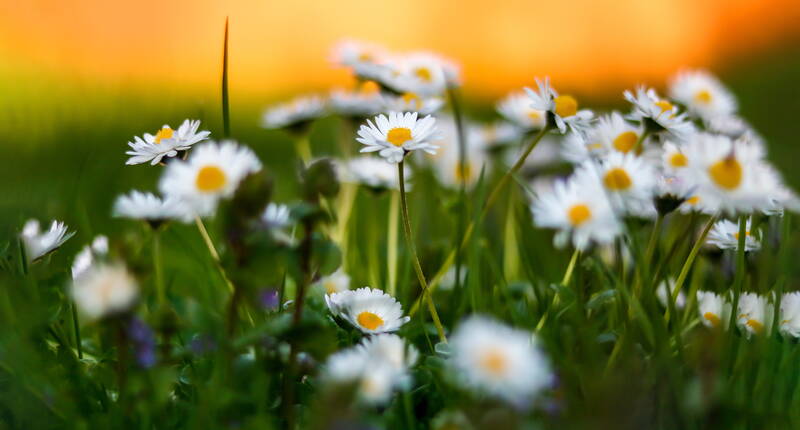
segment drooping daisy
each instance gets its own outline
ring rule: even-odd
[[[270,229],[282,229],[288,227],[291,223],[291,215],[289,207],[284,204],[277,204],[273,202],[270,202],[265,209],[261,217],[262,222]]]
[[[32,219],[26,222],[20,235],[23,242],[28,261],[32,262],[37,260],[54,251],[60,247],[70,238],[76,233],[74,232],[67,232],[68,228],[63,222],[52,220],[49,230],[42,232],[40,228],[40,224],[38,220]]]
[[[720,220],[715,223],[708,235],[707,242],[708,243],[724,250],[727,249],[734,250],[738,249],[739,229],[738,224],[727,220]],[[746,221],[746,227],[745,250],[749,252],[761,249],[760,236],[759,232],[751,232],[751,218]]]
[[[767,297],[752,293],[745,293],[740,296],[737,313],[737,326],[748,335],[768,333],[771,327],[773,312],[773,306],[769,304]]]
[[[497,111],[507,120],[524,131],[539,130],[545,127],[547,119],[547,112],[544,110],[536,109],[531,106],[531,99],[526,93],[519,91],[508,95],[497,104]]]
[[[698,310],[701,321],[706,327],[727,329],[731,310],[731,304],[726,298],[713,292],[707,291],[698,291],[696,295],[698,306]]]
[[[126,161],[126,165],[142,164],[148,162],[152,165],[160,163],[164,157],[175,157],[179,152],[188,150],[196,143],[206,140],[211,135],[209,131],[198,131],[201,121],[187,119],[175,130],[166,124],[154,134],[145,133],[142,137],[136,136],[133,142],[127,142],[131,149],[125,153],[132,156]]]
[[[532,210],[535,224],[540,227],[559,229],[554,239],[556,247],[563,247],[571,237],[574,246],[579,249],[585,249],[592,241],[602,244],[611,243],[621,232],[621,225],[614,212],[598,179],[589,180],[585,174],[583,177],[574,176],[565,181],[561,180],[554,183],[552,193],[538,195],[533,203]]]
[[[552,383],[552,375],[548,361],[542,352],[537,347],[534,335],[527,331],[515,329],[484,316],[473,316],[461,323],[451,338],[450,344],[452,353],[449,362],[456,378],[465,386],[500,398],[517,406],[524,407],[542,390]]]
[[[71,268],[72,278],[76,279],[84,273],[91,267],[95,260],[108,254],[108,239],[106,236],[100,235],[93,240],[91,244],[87,244],[75,257]]]
[[[278,104],[271,107],[265,111],[262,117],[262,127],[269,129],[277,129],[284,128],[296,130],[304,129],[312,121],[324,115],[326,106],[325,101],[322,97],[312,95],[298,97],[288,102]]]
[[[656,295],[662,306],[669,307],[669,301],[671,301],[675,290],[675,279],[670,279],[661,282],[656,290]],[[682,290],[680,290],[675,301],[675,307],[678,309],[684,309],[686,302],[686,296]]]
[[[781,333],[785,335],[795,337],[795,338],[800,337],[800,292],[791,292],[783,295],[780,306],[780,323],[779,328]]]
[[[379,115],[374,118],[374,125],[371,120],[367,120],[367,124],[360,127],[356,140],[366,146],[361,152],[377,152],[390,163],[399,163],[410,151],[421,150],[429,154],[435,154],[437,147],[429,142],[439,139],[435,118],[428,116],[418,120],[417,112],[407,113],[392,112],[387,115]]]
[[[410,320],[409,316],[404,317],[401,304],[393,297],[380,290],[366,287],[355,290],[349,290],[326,295],[325,299],[331,313],[345,320],[364,333],[371,334],[391,332],[398,330],[401,326]]]
[[[159,189],[168,198],[175,198],[186,203],[187,207],[197,215],[202,216],[212,215],[220,199],[231,197],[244,177],[261,169],[261,163],[250,149],[231,141],[224,141],[219,143],[211,142],[198,146],[187,161],[179,161],[168,165],[159,183]]]
[[[378,158],[371,156],[358,156],[337,164],[339,167],[339,176],[342,182],[359,184],[377,190],[394,189],[398,189],[398,172],[396,167]],[[411,175],[411,169],[404,167],[404,178],[407,182]]]
[[[722,116],[730,116],[736,112],[737,104],[735,99],[728,89],[715,77],[706,71],[700,70],[681,71],[671,82],[669,87],[670,97],[686,106],[689,113],[704,120]]]
[[[635,94],[627,90],[624,92],[624,96],[633,106],[633,112],[630,116],[630,118],[641,122],[645,128],[655,133],[665,132],[679,141],[683,141],[689,138],[695,129],[691,122],[687,120],[686,115],[679,112],[677,107],[667,100],[658,96],[654,89],[648,89],[644,87],[638,87]]]
[[[349,290],[351,278],[344,270],[342,267],[341,267],[331,274],[321,278],[316,284],[327,294],[333,294]]]
[[[359,91],[347,91],[338,89],[332,91],[329,98],[330,105],[333,111],[339,115],[354,118],[364,118],[373,116],[384,111],[384,101],[379,92]]]
[[[123,266],[114,264],[99,264],[91,267],[73,281],[71,292],[74,301],[83,314],[92,319],[96,319],[105,316],[119,313],[129,310],[134,304],[138,296],[138,284]]]
[[[113,212],[114,216],[119,217],[132,219],[143,220],[153,223],[163,222],[168,220],[177,219],[186,220],[190,215],[190,211],[183,202],[174,197],[170,197],[163,199],[149,192],[142,192],[134,190],[125,195],[121,195],[114,201]]]
[[[657,184],[657,174],[650,164],[632,154],[625,154],[617,152],[612,152],[606,157],[602,158],[598,164],[588,162],[583,164],[576,172],[582,182],[587,183],[599,178],[614,207],[632,215],[649,217],[655,214],[653,199]]]
[[[525,88],[531,102],[530,106],[534,109],[549,113],[553,120],[555,125],[562,134],[566,132],[568,127],[571,131],[582,132],[589,127],[593,118],[593,113],[589,110],[578,110],[578,102],[572,95],[559,95],[550,85],[549,78],[546,77],[543,81],[536,79],[538,90],[535,91],[529,88]]]
[[[381,111],[388,112],[416,112],[422,115],[427,115],[435,113],[441,109],[444,105],[444,99],[436,96],[424,97],[411,92],[406,92],[398,95],[390,94],[382,94],[382,100]]]
[[[625,154],[629,153],[634,150],[643,132],[640,127],[635,126],[626,121],[621,114],[617,112],[613,112],[609,115],[600,117],[590,133],[589,141],[593,144],[600,144],[606,152],[617,152]],[[644,148],[639,148],[640,151]]]

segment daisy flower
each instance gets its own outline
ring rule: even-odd
[[[369,80],[373,79],[381,73],[389,56],[386,50],[379,45],[362,41],[350,40],[343,40],[336,44],[333,49],[332,56],[332,61],[336,64],[352,68],[354,73],[360,78]]]
[[[669,86],[670,97],[685,106],[690,114],[699,118],[706,120],[716,117],[733,115],[737,108],[736,100],[727,88],[715,77],[706,71],[700,70],[681,71],[671,82]]]
[[[399,185],[397,168],[376,157],[368,156],[359,156],[337,163],[339,176],[343,182],[362,185],[376,190],[393,189],[398,189]],[[404,172],[405,180],[408,181],[411,175],[411,171],[408,167],[404,166]]]
[[[115,201],[113,207],[113,216],[132,219],[143,220],[153,223],[158,223],[173,219],[179,219],[186,220],[189,215],[189,211],[184,203],[174,197],[170,197],[163,199],[149,192],[142,192],[134,190],[127,194],[119,196]]]
[[[791,292],[783,295],[780,305],[780,323],[779,328],[781,333],[785,335],[795,337],[795,338],[800,337],[800,292]]]
[[[519,91],[508,95],[497,104],[497,111],[508,121],[526,132],[533,130],[539,130],[545,127],[547,119],[547,112],[544,110],[532,108],[530,98],[525,92]]]
[[[675,279],[670,279],[667,281],[662,281],[656,289],[656,296],[663,307],[669,307],[669,301],[671,301],[675,290]],[[675,307],[678,309],[684,309],[686,302],[686,296],[683,291],[680,291],[675,301]]]
[[[42,232],[40,228],[40,224],[38,220],[32,219],[26,222],[20,235],[24,245],[28,261],[33,262],[43,257],[59,248],[70,238],[76,233],[74,232],[67,232],[68,228],[63,222],[52,220],[49,230]]]
[[[600,180],[614,206],[630,214],[638,216],[649,217],[655,214],[653,199],[657,184],[657,176],[655,170],[645,161],[632,154],[624,154],[617,152],[612,152],[597,164],[589,162],[585,163],[576,171],[576,175],[581,177],[583,183]]]
[[[438,131],[436,127],[436,121],[431,115],[418,120],[417,112],[409,113],[392,112],[387,115],[379,115],[374,118],[374,125],[371,120],[367,120],[367,124],[360,127],[356,140],[366,146],[361,152],[377,152],[390,163],[399,163],[410,151],[421,150],[429,154],[435,154],[437,147],[428,142],[438,139]]]
[[[734,250],[738,249],[739,229],[738,224],[727,220],[720,220],[715,223],[708,235],[707,243],[715,246],[723,250]],[[746,228],[745,249],[747,252],[760,250],[761,246],[759,234],[751,234],[751,218],[746,221]]]
[[[102,264],[91,267],[74,280],[71,289],[72,298],[82,313],[91,319],[95,319],[112,314],[117,314],[129,310],[134,304],[138,296],[138,286],[134,279],[123,266],[112,264]]]
[[[427,115],[432,114],[440,110],[444,105],[444,99],[436,96],[424,97],[418,95],[412,92],[406,92],[398,95],[390,94],[383,94],[382,101],[381,110],[387,112],[416,112],[422,115]]]
[[[444,186],[457,187],[463,184],[470,186],[476,183],[484,166],[488,161],[486,146],[478,129],[472,126],[465,124],[465,163],[462,169],[459,151],[458,131],[453,118],[449,116],[439,117],[440,133],[439,148],[435,156],[429,158],[432,163],[438,179]]]
[[[681,209],[685,203],[692,198],[694,187],[683,178],[678,176],[661,175],[657,182],[655,203],[656,209],[662,216],[672,212],[677,209]],[[692,205],[688,204],[686,211],[694,209]]]
[[[531,102],[530,107],[537,110],[548,112],[547,122],[552,117],[554,124],[562,134],[566,132],[567,128],[573,131],[582,132],[589,127],[593,118],[593,113],[588,110],[578,110],[578,102],[572,95],[559,95],[550,85],[549,78],[546,77],[543,81],[536,79],[538,90],[535,91],[529,88],[525,88]]]
[[[168,165],[159,183],[159,189],[168,198],[173,198],[183,201],[194,214],[201,216],[208,216],[213,214],[220,199],[231,197],[244,177],[261,169],[261,163],[250,149],[231,141],[224,141],[219,143],[209,142],[197,147],[187,161],[179,161]]]
[[[279,129],[284,128],[301,130],[312,121],[324,115],[326,106],[324,99],[316,95],[298,97],[288,102],[278,104],[271,107],[265,111],[262,117],[262,127],[269,129]]]
[[[538,195],[533,203],[532,210],[535,224],[540,227],[559,229],[554,239],[555,245],[560,248],[564,246],[571,236],[573,245],[579,249],[585,249],[592,241],[602,244],[611,243],[621,232],[621,224],[615,215],[603,189],[598,180],[588,180],[588,174],[581,177],[574,176],[565,181],[561,180],[554,183],[552,193]]]
[[[370,117],[384,111],[384,101],[379,92],[355,91],[348,91],[337,89],[332,91],[329,97],[329,102],[333,111],[339,115],[356,118],[363,118]]]
[[[496,146],[519,142],[523,135],[523,134],[520,128],[510,122],[504,121],[498,121],[493,123],[480,126],[481,140],[485,142],[487,146]]]
[[[773,311],[773,306],[770,305],[766,297],[752,293],[743,293],[739,300],[737,314],[737,326],[746,333],[748,337],[753,334],[762,334],[765,330],[769,332],[772,321]]]
[[[722,115],[710,118],[704,122],[707,131],[725,135],[734,139],[749,135],[752,136],[757,136],[758,134],[746,120],[736,115]]]
[[[403,317],[402,305],[393,297],[380,290],[365,287],[354,290],[349,290],[326,295],[326,302],[332,314],[345,320],[364,333],[369,334],[383,333],[396,331],[411,318],[407,316]]]
[[[160,163],[164,157],[175,157],[179,152],[188,150],[196,143],[206,140],[211,135],[209,131],[198,131],[201,121],[187,119],[179,126],[177,130],[173,130],[169,125],[165,125],[154,134],[145,133],[142,137],[136,136],[133,142],[127,142],[131,149],[125,153],[132,156],[126,162],[126,166],[149,162],[153,165]]]
[[[695,130],[691,122],[688,121],[685,114],[679,114],[677,107],[667,100],[660,98],[654,89],[647,89],[644,87],[638,87],[635,94],[627,90],[624,92],[624,96],[633,106],[633,112],[630,116],[631,119],[641,122],[645,128],[657,133],[661,132],[665,132],[674,137],[680,141],[686,140]]]
[[[570,132],[565,135],[561,142],[560,155],[563,159],[574,165],[578,165],[583,163],[591,158],[596,158],[605,153],[605,149],[601,143],[590,143],[584,134],[574,132]]]
[[[663,145],[662,160],[662,164],[663,168],[666,172],[674,174],[685,168],[689,165],[689,161],[682,148],[682,147],[670,141],[666,141]]]
[[[265,209],[261,217],[262,222],[270,229],[282,229],[288,227],[291,223],[291,215],[289,207],[284,204],[277,204],[273,202],[270,202]]]
[[[331,274],[321,278],[316,284],[324,290],[326,294],[333,294],[349,290],[351,278],[344,270],[342,267],[341,267]]]
[[[500,398],[517,406],[524,407],[541,391],[552,383],[553,378],[548,361],[542,352],[537,348],[534,335],[530,332],[514,329],[485,316],[473,316],[461,323],[451,338],[450,345],[452,351],[449,364],[455,376],[465,386]]]
[[[108,237],[100,235],[93,240],[91,244],[87,244],[75,257],[71,269],[72,278],[75,279],[79,277],[89,269],[97,258],[105,256],[108,254]]]
[[[606,152],[617,152],[626,154],[634,150],[643,132],[640,127],[634,126],[627,122],[619,112],[613,112],[609,115],[600,117],[595,125],[591,130],[589,139],[591,143],[601,145]]]
[[[705,326],[713,328],[720,328],[727,329],[727,323],[730,317],[731,305],[729,301],[722,296],[712,292],[706,291],[698,291],[696,294],[699,315],[702,322]]]
[[[446,90],[448,82],[442,62],[438,56],[423,52],[416,52],[394,57],[391,61],[391,65],[383,75],[381,81],[388,88],[399,93],[411,93],[426,97],[439,96]]]

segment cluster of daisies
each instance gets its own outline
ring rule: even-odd
[[[752,293],[743,293],[740,297],[736,312],[733,316],[737,327],[747,336],[769,334],[775,324],[779,332],[785,336],[796,338],[800,337],[800,292],[784,293],[778,302],[774,293],[763,295]],[[728,328],[733,305],[730,294],[719,294],[708,291],[698,291],[697,295],[699,318],[706,327],[724,330]]]

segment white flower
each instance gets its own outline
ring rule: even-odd
[[[538,91],[535,91],[529,88],[525,88],[531,102],[530,106],[534,109],[547,112],[551,114],[559,131],[563,134],[568,128],[573,131],[582,132],[586,130],[590,125],[594,114],[588,110],[578,110],[578,103],[576,99],[569,95],[559,95],[551,86],[547,77],[543,81],[536,79]]]
[[[497,104],[497,111],[507,120],[519,128],[526,131],[543,129],[545,127],[547,119],[547,112],[544,110],[536,109],[531,106],[531,99],[525,92],[519,91],[508,95]]]
[[[323,289],[326,294],[333,294],[349,290],[351,278],[341,267],[329,275],[321,278],[316,284]]]
[[[715,77],[706,71],[698,70],[680,72],[672,81],[669,88],[670,96],[676,101],[685,105],[689,113],[704,120],[722,116],[729,116],[735,113],[737,108],[736,100],[726,87]]]
[[[126,311],[132,307],[138,297],[138,285],[124,267],[120,265],[101,264],[93,266],[74,280],[71,291],[73,299],[78,307],[87,317],[94,319],[109,315]]]
[[[439,147],[435,156],[429,158],[432,162],[438,179],[443,184],[450,187],[457,187],[463,184],[470,186],[476,183],[484,166],[488,161],[486,144],[477,128],[468,124],[464,125],[464,135],[465,163],[462,170],[461,166],[458,131],[453,118],[449,116],[439,117],[439,127],[441,139],[437,142]]]
[[[370,156],[359,156],[337,163],[339,176],[343,183],[354,183],[376,189],[398,189],[399,185],[398,178],[398,170],[395,165],[390,164],[378,158]],[[411,175],[411,170],[406,166],[404,166],[404,178],[407,182]]]
[[[325,296],[326,302],[332,314],[345,320],[364,333],[370,334],[390,332],[396,331],[411,318],[407,316],[403,317],[402,305],[393,297],[380,290],[366,287],[355,290],[349,290],[331,294]]]
[[[756,136],[758,135],[748,122],[736,115],[724,115],[722,116],[715,116],[704,121],[707,130],[710,132],[722,134],[735,139],[745,136]]]
[[[315,95],[298,97],[288,102],[275,105],[266,110],[262,117],[262,127],[269,129],[275,129],[299,126],[307,123],[322,116],[325,112],[325,102],[323,98]]]
[[[589,145],[599,145],[602,150],[606,153],[615,152],[626,154],[634,150],[643,132],[642,128],[632,125],[624,119],[622,115],[617,112],[612,112],[610,115],[602,116],[591,130],[588,137]],[[645,148],[640,147],[637,153]]]
[[[555,245],[562,248],[571,236],[574,247],[584,249],[593,241],[603,245],[611,242],[621,233],[621,224],[615,215],[603,189],[598,179],[589,180],[588,175],[570,177],[567,181],[560,180],[554,183],[552,192],[538,195],[533,203],[532,210],[535,224],[540,227],[558,229],[555,239]]]
[[[119,217],[157,222],[173,219],[179,219],[186,220],[189,215],[189,210],[185,204],[176,198],[170,197],[163,199],[151,193],[137,191],[135,190],[126,195],[121,195],[114,201],[113,212],[114,216]]]
[[[450,344],[452,352],[449,363],[456,377],[466,386],[498,397],[517,406],[524,407],[542,390],[552,383],[551,370],[546,358],[537,347],[532,333],[515,329],[483,316],[473,316],[461,323],[451,338]]]
[[[68,228],[63,222],[52,220],[49,230],[44,232],[40,232],[40,224],[38,220],[32,219],[26,222],[20,235],[23,242],[28,260],[32,262],[43,257],[63,245],[64,242],[73,236],[75,232],[67,233]]]
[[[340,115],[359,118],[370,117],[384,111],[384,101],[379,92],[359,91],[347,91],[338,89],[332,91],[330,95],[330,104],[334,112]]]
[[[708,235],[707,243],[715,246],[723,250],[727,249],[734,250],[738,249],[739,228],[738,224],[727,220],[720,220],[715,223]],[[761,249],[760,235],[755,232],[751,232],[751,219],[747,219],[746,226],[745,251],[755,251]]]
[[[600,180],[608,195],[611,202],[614,207],[632,215],[647,217],[655,215],[655,208],[653,204],[653,199],[657,184],[657,176],[654,168],[644,160],[632,154],[625,154],[618,152],[613,152],[601,160],[598,165],[590,162],[585,163],[576,171],[576,175],[582,177],[581,181],[585,183],[593,181]]]
[[[106,236],[100,235],[95,238],[91,244],[87,244],[75,257],[71,269],[72,278],[76,279],[88,270],[94,262],[96,258],[102,257],[108,254],[108,240]]]
[[[353,40],[343,40],[335,45],[332,54],[332,60],[334,63],[352,68],[354,73],[362,79],[374,79],[380,75],[389,56],[384,48],[376,44]]]
[[[261,219],[268,228],[273,229],[282,229],[288,227],[291,223],[290,211],[288,206],[284,204],[277,204],[273,202],[270,202],[265,209],[261,217]]]
[[[519,142],[523,135],[522,131],[520,128],[509,122],[503,121],[498,121],[493,123],[484,125],[480,130],[482,135],[481,139],[489,146],[500,145]]]
[[[126,161],[126,165],[133,165],[148,162],[152,165],[158,164],[165,157],[175,157],[179,151],[185,151],[189,149],[196,143],[206,140],[210,134],[209,130],[197,132],[201,121],[187,119],[175,131],[166,124],[153,135],[146,132],[142,137],[136,136],[133,142],[127,142],[131,149],[125,153],[132,156]]]
[[[696,295],[699,315],[702,322],[706,327],[727,329],[731,310],[731,304],[727,299],[715,293],[707,291],[698,291]]]
[[[667,281],[662,281],[656,289],[656,295],[660,303],[665,307],[669,307],[669,301],[671,301],[675,290],[675,279],[670,279]],[[686,302],[686,296],[682,290],[680,290],[675,301],[675,307],[678,309],[684,309]]]
[[[443,62],[438,56],[424,52],[416,52],[392,57],[388,67],[380,78],[380,82],[389,88],[399,93],[411,93],[426,97],[439,96],[444,92],[448,84]]]
[[[783,295],[780,306],[780,322],[779,329],[782,334],[794,337],[800,337],[800,292],[791,292]]]
[[[377,152],[390,163],[400,163],[407,153],[418,149],[430,154],[435,154],[437,146],[428,142],[438,139],[438,133],[436,127],[436,121],[431,115],[418,120],[416,112],[410,113],[402,113],[392,112],[387,115],[379,115],[374,118],[374,125],[371,120],[367,120],[367,124],[360,127],[356,140],[365,145],[361,152]]]
[[[668,141],[663,144],[662,160],[662,166],[665,171],[673,174],[685,168],[689,165],[689,161],[686,155],[685,155],[682,147],[670,141]]]
[[[654,89],[647,89],[644,87],[638,87],[635,94],[630,91],[626,90],[623,95],[629,102],[633,104],[633,112],[630,116],[631,119],[639,121],[646,127],[656,132],[665,131],[680,141],[688,139],[695,130],[694,126],[689,122],[684,114],[679,114],[677,107],[667,100],[660,98]]]
[[[168,165],[159,183],[159,189],[168,198],[175,198],[184,202],[196,214],[200,216],[207,216],[213,214],[220,199],[231,197],[241,181],[249,174],[257,172],[261,169],[261,163],[250,148],[239,145],[232,141],[224,141],[218,144],[211,142],[198,146],[187,161],[177,161]]]
[[[588,143],[586,136],[583,133],[571,132],[564,136],[561,143],[560,154],[563,159],[573,164],[580,164],[594,157],[598,157],[606,151],[601,144]]]
[[[381,100],[381,110],[387,112],[417,112],[421,115],[427,115],[432,114],[440,110],[444,105],[444,99],[436,96],[423,97],[411,92],[407,92],[398,95],[390,94],[383,94]]]
[[[737,314],[737,326],[749,336],[753,334],[762,334],[766,331],[768,333],[770,329],[774,312],[773,306],[769,304],[767,298],[753,293],[743,293],[739,299]]]

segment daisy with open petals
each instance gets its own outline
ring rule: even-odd
[[[726,298],[713,292],[707,291],[698,291],[696,295],[698,306],[698,310],[701,321],[705,326],[712,328],[718,328],[727,329],[731,310],[731,304]]]
[[[41,231],[39,220],[32,219],[26,222],[20,235],[23,242],[28,261],[35,261],[54,251],[60,247],[70,238],[76,233],[74,232],[68,232],[68,227],[62,222],[53,220],[48,231]]]
[[[427,97],[439,96],[445,91],[448,83],[443,64],[437,56],[422,52],[414,52],[396,56],[392,58],[390,67],[382,78],[380,82],[390,89],[398,93],[411,93]]]
[[[739,228],[738,224],[727,220],[720,220],[715,223],[708,235],[707,242],[723,250],[734,250],[738,249],[739,235]],[[751,232],[751,219],[747,219],[746,226],[745,251],[755,251],[761,249],[760,236],[757,232]]]
[[[346,91],[341,89],[337,89],[332,91],[329,97],[329,102],[333,111],[339,115],[354,118],[363,118],[370,117],[384,111],[384,106],[383,99],[378,91]]]
[[[374,118],[375,123],[367,119],[367,124],[360,127],[356,140],[366,146],[360,152],[377,152],[390,163],[399,163],[410,151],[421,150],[429,154],[435,154],[437,147],[429,142],[439,139],[435,118],[428,116],[418,120],[417,112],[409,113],[392,112],[387,115],[380,115]]]
[[[657,185],[657,176],[655,170],[649,163],[633,154],[625,154],[618,152],[614,152],[599,160],[599,163],[585,162],[575,173],[583,183],[599,180],[609,197],[614,208],[636,216],[649,217],[655,215],[653,200]]]
[[[381,73],[389,56],[387,52],[382,46],[372,43],[354,40],[342,40],[334,46],[332,54],[332,61],[336,64],[352,68],[355,75],[362,79],[373,79]]]
[[[278,104],[271,107],[265,111],[262,117],[262,127],[269,129],[279,129],[283,128],[294,129],[301,129],[308,125],[312,121],[324,115],[326,107],[325,100],[321,97],[315,95],[298,97],[288,102]]]
[[[797,338],[800,337],[800,292],[791,292],[783,295],[780,305],[780,311],[779,328],[781,333],[785,335]]]
[[[754,293],[743,293],[739,300],[737,314],[737,325],[748,337],[754,334],[760,334],[769,333],[774,313],[774,306],[770,304],[766,296],[759,295]]]
[[[609,115],[601,116],[590,133],[590,140],[592,144],[599,144],[607,152],[618,152],[624,154],[630,153],[636,149],[638,154],[644,148],[636,148],[643,131],[640,127],[633,125],[625,120],[622,115],[617,112],[613,112]]]
[[[125,153],[132,156],[126,162],[127,166],[149,162],[153,165],[160,163],[164,157],[175,157],[179,152],[189,150],[193,144],[206,140],[210,135],[209,131],[198,131],[201,121],[187,119],[175,130],[166,124],[154,134],[145,133],[142,137],[136,136],[133,142],[128,143],[131,149]]]
[[[213,214],[220,199],[232,197],[241,180],[248,175],[261,170],[261,163],[251,149],[231,141],[224,141],[219,143],[210,142],[197,147],[187,161],[179,161],[168,165],[159,183],[159,189],[168,198],[174,198],[184,202],[193,214],[201,216],[208,216]]]
[[[114,216],[124,218],[143,220],[150,222],[161,222],[173,219],[178,219],[185,220],[190,214],[185,204],[176,198],[161,198],[152,193],[133,190],[128,194],[119,196],[114,202],[113,211]]]
[[[339,176],[342,182],[362,185],[377,191],[389,189],[399,189],[398,172],[396,167],[378,158],[364,155],[366,156],[359,156],[337,163]],[[407,182],[412,174],[411,169],[406,166],[404,169],[404,178]]]
[[[99,264],[92,267],[73,280],[71,291],[72,297],[81,312],[92,320],[105,316],[127,311],[135,304],[139,289],[135,280],[128,272],[124,266],[116,264]]]
[[[416,112],[422,115],[427,115],[435,113],[441,109],[444,105],[444,99],[437,96],[431,96],[425,97],[412,92],[406,92],[398,95],[392,94],[386,94],[382,95],[382,111],[389,112]]]
[[[593,118],[593,113],[588,110],[578,110],[578,102],[572,95],[559,95],[550,85],[549,78],[546,77],[543,81],[536,79],[538,90],[535,91],[529,88],[525,88],[531,102],[530,107],[536,110],[548,112],[548,122],[552,118],[554,124],[562,134],[566,132],[568,128],[573,131],[582,132],[586,130],[590,125]]]
[[[536,109],[531,106],[531,98],[525,93],[521,91],[515,92],[508,95],[497,104],[497,111],[507,120],[524,131],[539,130],[545,127],[547,119],[547,112],[540,109]]]
[[[736,113],[737,105],[735,98],[725,86],[715,77],[706,71],[700,70],[689,70],[681,72],[671,81],[669,91],[672,98],[685,106],[690,114],[706,121],[716,117],[728,117]]]
[[[101,235],[94,238],[92,242],[93,243],[85,245],[79,253],[75,257],[71,269],[73,279],[77,278],[86,272],[94,263],[98,259],[106,256],[109,250],[108,239],[106,236]]]
[[[687,140],[695,130],[693,124],[687,119],[685,114],[679,112],[678,107],[669,101],[660,97],[654,89],[648,89],[644,87],[638,87],[635,93],[625,90],[624,96],[633,106],[633,112],[628,118],[641,122],[645,129],[655,133],[665,132],[679,141]]]
[[[411,318],[403,315],[402,306],[396,299],[380,290],[365,287],[354,290],[349,290],[326,295],[325,299],[331,313],[345,320],[364,333],[369,334],[383,333],[396,331]]]

